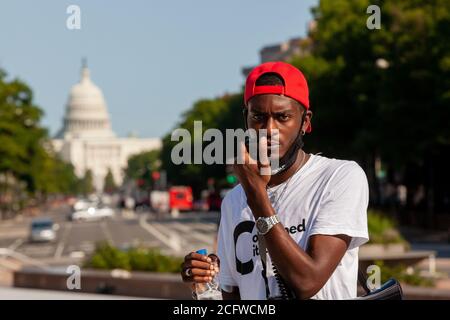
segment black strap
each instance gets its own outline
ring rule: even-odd
[[[265,240],[263,235],[258,234],[257,237],[258,239],[259,253],[263,268],[262,272],[262,276],[264,280],[265,284],[266,294],[266,299],[270,299],[270,290],[268,285],[268,281],[266,273],[267,271],[267,249],[265,244]],[[294,299],[295,296],[279,273],[279,272],[275,265],[273,265],[273,269],[277,283],[278,284],[282,299],[287,300]]]
[[[259,253],[263,268],[262,272],[262,276],[265,284],[266,295],[266,299],[269,299],[270,293],[267,276],[266,274],[267,262],[266,250],[265,241],[264,237],[262,235],[258,234],[257,236],[258,240]]]
[[[367,294],[368,294],[372,291],[368,288],[367,283],[367,278],[363,270],[359,267],[358,270],[358,282],[362,288],[363,288],[366,293]]]

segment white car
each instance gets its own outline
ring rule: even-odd
[[[91,207],[95,207],[97,204],[96,202],[90,201],[83,199],[76,201],[74,205],[73,204],[73,209],[76,211],[86,210]]]
[[[114,216],[114,210],[108,207],[99,207],[101,208],[96,208],[96,213],[98,217],[103,218],[109,218]]]
[[[50,242],[56,240],[56,230],[58,229],[58,225],[53,223],[52,219],[42,218],[40,219],[36,219],[32,221],[30,229],[30,242]]]
[[[71,214],[70,219],[73,221],[85,221],[98,220],[111,217],[114,215],[114,211],[110,208],[106,207],[100,208],[93,207],[89,207],[88,209],[75,211]]]

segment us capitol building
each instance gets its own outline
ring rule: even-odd
[[[85,63],[83,63],[80,82],[76,84],[71,88],[67,104],[62,128],[52,141],[53,147],[63,160],[72,163],[78,176],[82,177],[88,169],[92,170],[94,187],[98,192],[103,189],[104,180],[109,168],[113,175],[116,183],[122,183],[128,158],[132,155],[143,152],[161,148],[161,140],[157,138],[143,138],[131,137],[125,138],[117,137],[112,130],[108,111],[102,91],[93,83],[90,77],[90,72]]]

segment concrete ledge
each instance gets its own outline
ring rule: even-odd
[[[53,290],[69,292],[98,293],[118,295],[120,296],[154,298],[159,299],[172,299],[191,300],[191,292],[188,286],[182,282],[178,274],[147,273],[145,272],[133,272],[129,273],[129,277],[113,277],[111,271],[86,270],[82,270],[81,277],[81,290],[68,290],[66,284],[69,275],[62,270],[43,270],[35,268],[27,268],[14,272],[14,287]],[[402,284],[405,300],[450,300],[450,290],[411,286]],[[360,287],[359,294],[363,293]]]
[[[121,277],[116,276],[110,271],[86,270],[81,271],[81,290],[68,290],[67,285],[67,280],[70,275],[63,270],[45,270],[34,268],[26,268],[21,270],[14,272],[13,281],[13,287],[68,291],[73,292],[112,294],[116,295],[165,299],[191,299],[191,292],[188,286],[182,282],[179,274],[148,273],[146,272],[130,272]]]
[[[88,293],[55,291],[51,290],[17,288],[5,287],[0,287],[0,300],[144,300],[148,298],[136,297],[131,297],[111,295],[97,294]]]
[[[407,285],[402,284],[403,292],[406,300],[450,300],[450,290],[423,287],[419,287]]]

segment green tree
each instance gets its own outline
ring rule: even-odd
[[[108,169],[107,175],[105,176],[104,183],[104,192],[110,194],[115,192],[116,190],[117,192],[117,186],[115,182],[114,177],[112,173],[111,169]]]
[[[313,132],[305,137],[305,149],[312,153],[323,152],[325,156],[357,160],[367,172],[371,189],[371,198],[374,204],[380,204],[379,190],[383,181],[377,178],[375,162],[380,158],[387,173],[387,181],[406,184],[412,199],[415,190],[422,185],[426,186],[427,211],[430,217],[435,205],[442,211],[448,211],[449,186],[443,177],[448,176],[450,157],[450,107],[450,2],[445,0],[422,1],[418,0],[321,0],[313,10],[316,27],[300,45],[309,47],[310,54],[295,57],[290,62],[303,71],[309,81],[311,106],[313,113]],[[203,120],[203,130],[210,128],[234,128],[242,126],[242,93],[214,99],[197,101],[183,116],[177,127],[187,129],[193,134],[193,120]],[[171,141],[170,133],[163,138],[162,162],[171,182],[189,184],[198,189],[204,187],[209,176],[221,181],[227,175],[224,165],[174,165],[170,157],[171,151],[176,142]],[[366,25],[369,16],[366,12],[369,5],[378,5],[381,9],[381,29],[369,30]]]
[[[441,193],[439,198],[444,200],[449,191],[447,184],[436,174],[437,170],[449,172],[443,158],[449,160],[450,130],[446,120],[450,115],[450,46],[448,41],[450,33],[450,2],[441,0],[424,2],[416,0],[384,1],[354,0],[323,0],[312,10],[318,26],[310,34],[313,43],[311,56],[295,58],[292,62],[304,72],[310,82],[310,98],[315,117],[313,123],[314,131],[307,139],[307,147],[313,151],[321,151],[328,155],[358,160],[368,173],[373,192],[372,199],[377,199],[378,182],[374,168],[375,159],[381,158],[392,181],[395,174],[396,183],[407,184],[411,192],[420,184],[427,186],[428,212],[432,213],[437,189]],[[373,4],[381,7],[381,30],[369,30],[366,26],[366,8]]]
[[[293,62],[304,71],[310,80],[312,105],[317,107],[317,133],[311,136],[317,146],[331,148],[335,152],[347,150],[353,154],[366,150],[377,150],[398,163],[403,163],[408,160],[422,161],[424,149],[433,149],[438,144],[448,144],[449,128],[441,119],[449,115],[448,101],[450,94],[449,68],[448,64],[450,51],[448,41],[450,17],[450,3],[446,1],[430,1],[425,4],[421,1],[407,0],[396,1],[342,0],[334,1],[322,0],[313,11],[318,27],[310,34],[314,44],[313,54],[305,58],[297,58]],[[382,16],[381,30],[369,30],[366,26],[366,9],[371,4],[380,5]],[[385,70],[377,66],[379,59],[387,60],[388,66]],[[321,142],[321,136],[334,139],[329,144],[327,140]],[[433,129],[425,132],[420,124]],[[351,141],[349,148],[341,147]]]
[[[152,150],[133,155],[128,159],[127,166],[125,170],[125,176],[127,180],[137,181],[138,180],[142,180],[143,184],[140,186],[143,188],[148,188],[152,187],[152,172],[159,171],[161,166],[160,153],[162,152],[159,150]]]
[[[68,195],[74,195],[80,193],[80,179],[76,176],[75,171],[73,165],[65,162],[58,158],[56,158],[53,177],[57,177],[59,178],[57,183],[58,185],[56,189],[61,193]]]
[[[91,194],[95,191],[93,183],[93,175],[91,170],[89,168],[85,173],[82,179],[81,180],[80,192],[85,196]]]
[[[40,201],[44,201],[49,193],[68,193],[76,190],[77,179],[73,172],[73,167],[65,164],[54,155],[51,148],[47,130],[39,124],[43,114],[42,110],[34,104],[32,90],[23,82],[17,79],[8,80],[4,71],[0,69],[0,200],[0,219],[3,212],[14,213],[21,209],[29,199],[34,198]]]
[[[243,128],[242,111],[242,94],[233,94],[211,99],[203,99],[196,102],[191,109],[183,114],[181,120],[176,127],[186,129],[190,132],[191,138],[191,154],[193,154],[194,138],[194,121],[202,121],[202,128],[203,132],[211,128],[219,129],[225,137],[225,129]],[[167,172],[168,178],[173,184],[191,185],[197,194],[202,189],[206,187],[208,178],[213,178],[220,184],[226,184],[226,166],[222,164],[204,165],[206,164],[185,164],[175,165],[171,158],[172,148],[180,142],[175,141],[171,141],[171,132],[163,138],[163,147],[161,152],[161,156],[163,167]],[[214,141],[202,143],[203,147]],[[223,153],[225,156],[225,148]]]
[[[24,83],[19,80],[6,81],[6,73],[0,70],[0,172],[9,172],[18,179],[26,182],[27,191],[33,192],[37,190],[37,168],[39,163],[44,159],[46,152],[42,145],[47,137],[47,131],[38,124],[43,114],[42,110],[33,103],[33,95],[31,89]]]
[[[58,156],[51,153],[42,153],[40,161],[36,162],[37,168],[32,168],[36,170],[34,174],[36,178],[36,187],[43,195],[54,194],[64,194],[66,195],[79,193],[80,185],[80,179],[76,176],[73,165],[65,162],[58,157]]]

